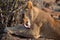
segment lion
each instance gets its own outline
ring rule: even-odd
[[[39,37],[52,38],[56,40],[56,39],[59,39],[60,38],[60,22],[57,21],[55,20],[51,16],[48,12],[46,12],[36,7],[36,6],[33,5],[33,3],[31,1],[28,1],[26,7],[23,9],[23,13],[24,15],[23,15],[24,17],[22,18],[23,19],[23,24],[22,24],[21,26],[18,27],[18,28],[15,27],[15,29],[14,28],[12,29],[11,27],[8,31],[8,32],[10,32],[11,34],[16,33],[17,34],[19,32],[19,35],[24,36],[24,37],[30,37],[35,39],[38,39]],[[16,31],[16,29],[18,29],[19,28],[19,30]],[[23,26],[22,25],[23,25]],[[20,28],[19,27],[20,27]],[[6,29],[5,29],[6,30]],[[15,31],[14,31],[15,30]],[[15,31],[16,31],[16,32]]]

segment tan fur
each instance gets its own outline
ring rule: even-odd
[[[31,0],[29,0],[27,3],[27,8],[31,9],[29,8],[31,8],[33,4],[32,4]]]
[[[29,19],[27,18],[29,17],[24,16],[26,17],[22,20],[24,20],[24,24],[26,24],[26,21],[27,23]]]

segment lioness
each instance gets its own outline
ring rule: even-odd
[[[23,26],[22,26],[19,28],[15,28],[15,29],[19,29],[19,33],[21,33],[19,35],[26,37],[31,37],[32,39],[32,37],[36,39],[42,36],[48,38],[52,38],[57,39],[55,38],[59,39],[60,37],[60,22],[56,22],[50,15],[49,13],[45,12],[38,8],[34,6],[33,5],[31,1],[28,1],[26,6],[23,10],[24,15],[22,16],[25,16],[21,19],[23,19]],[[14,29],[10,29],[9,28],[10,33],[14,33]],[[17,32],[18,32],[18,31],[17,30]]]

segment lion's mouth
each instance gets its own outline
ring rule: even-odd
[[[31,28],[31,24],[30,21],[29,21],[25,23],[24,26],[26,28]]]
[[[24,27],[29,28],[31,27],[29,26],[25,24],[24,23]]]

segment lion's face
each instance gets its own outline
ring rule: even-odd
[[[26,28],[30,28],[32,20],[31,21],[32,16],[31,11],[30,9],[24,9],[23,12],[24,16],[23,14],[24,18],[23,16],[23,24]]]

